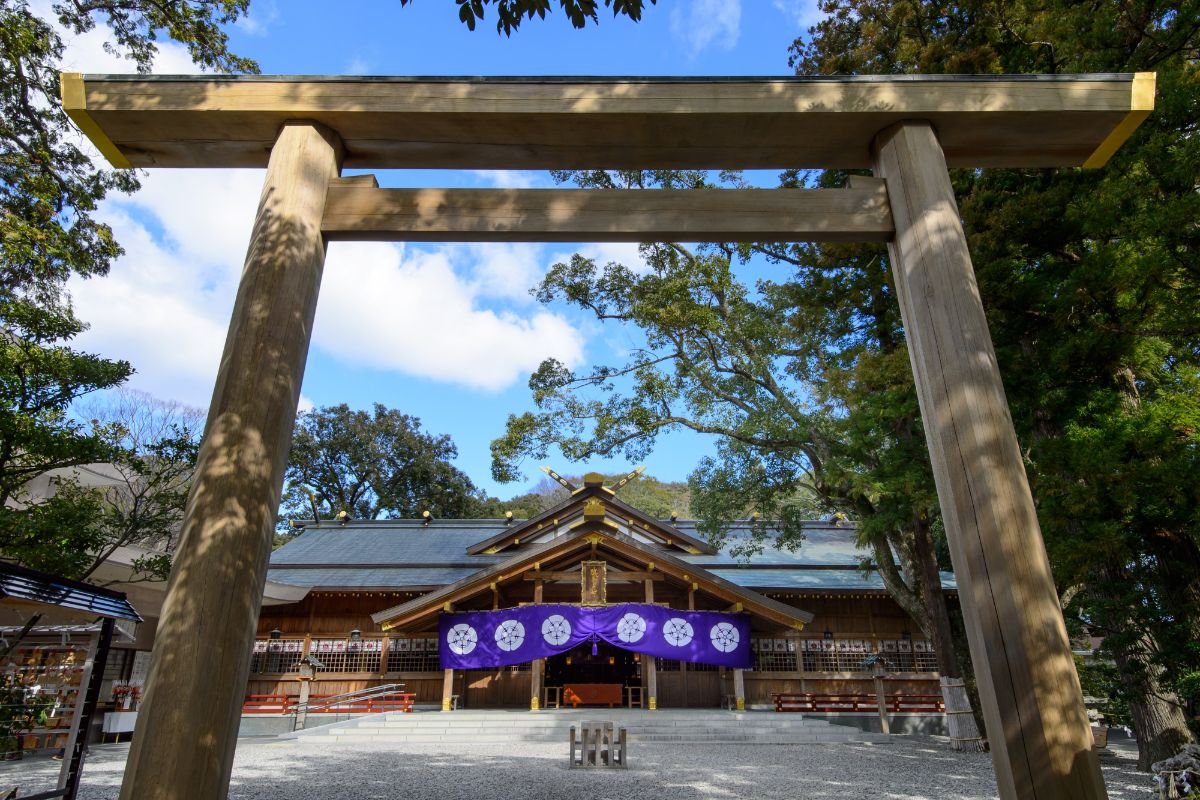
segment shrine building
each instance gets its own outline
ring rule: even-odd
[[[804,522],[804,543],[795,552],[771,545],[751,557],[735,555],[751,534],[751,522],[735,525],[721,549],[710,546],[693,521],[654,519],[624,501],[594,472],[560,504],[530,519],[469,520],[415,519],[309,521],[299,535],[271,555],[269,585],[296,587],[300,600],[262,607],[246,693],[248,710],[265,698],[296,695],[298,661],[311,654],[318,665],[310,689],[315,698],[402,682],[419,704],[453,708],[544,708],[578,703],[656,708],[769,706],[778,693],[812,694],[812,712],[857,710],[853,696],[875,709],[875,687],[868,657],[879,653],[887,665],[885,692],[897,701],[922,698],[932,712],[941,704],[936,655],[914,621],[889,596],[877,571],[862,566],[869,553],[857,548],[850,524],[820,521]],[[954,576],[942,573],[943,587],[956,600]]]

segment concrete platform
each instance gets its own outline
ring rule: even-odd
[[[589,708],[550,710],[535,712],[511,710],[465,710],[445,712],[386,713],[366,716],[314,729],[282,734],[281,738],[323,745],[375,743],[447,743],[457,741],[500,744],[511,742],[566,742],[571,726],[583,720],[606,720],[626,729],[630,742],[698,742],[709,744],[832,744],[850,742],[886,743],[889,737],[792,713],[719,711],[715,710],[659,710]]]

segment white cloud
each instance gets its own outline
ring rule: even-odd
[[[273,0],[256,0],[249,12],[238,20],[235,24],[237,28],[252,36],[261,37],[268,35],[271,27],[278,19],[280,15],[278,4]]]
[[[563,317],[533,307],[527,292],[540,278],[546,264],[541,246],[522,244],[456,244],[408,253],[403,247],[385,244],[331,245],[312,345],[343,361],[496,392],[525,377],[548,355],[575,366],[583,361],[584,336]],[[132,197],[112,195],[97,212],[127,251],[104,278],[71,280],[69,287],[79,317],[92,325],[77,341],[78,347],[131,361],[137,371],[129,385],[163,398],[205,407],[209,402],[263,178],[262,170],[152,170],[143,177],[143,189]],[[104,51],[107,28],[101,27],[82,36],[65,35],[64,69],[92,73],[133,72],[133,64]],[[183,47],[163,41],[153,67],[157,73],[197,73]],[[495,185],[528,186],[539,180],[530,173],[491,170],[477,176]],[[245,25],[252,34],[275,17],[271,12]],[[37,0],[34,11],[50,19],[49,0]],[[311,398],[301,397],[301,409],[313,406]]]
[[[63,38],[65,49],[60,69],[64,71],[105,74],[137,72],[133,61],[109,52],[104,47],[111,33],[103,21],[98,20],[95,28],[81,35],[69,33],[59,25],[51,3],[47,0],[35,0],[30,6],[33,13],[51,23]],[[192,61],[186,49],[177,43],[160,38],[156,43],[158,51],[154,59],[152,71],[159,74],[184,74],[199,73],[199,69]]]
[[[518,170],[473,170],[471,171],[483,184],[499,188],[506,188],[525,189],[546,186],[547,182],[544,173]]]
[[[693,0],[677,6],[672,10],[670,19],[672,34],[688,46],[693,56],[712,45],[725,50],[731,49],[736,45],[740,32],[741,0]]]
[[[446,249],[410,252],[386,243],[338,243],[330,246],[314,332],[314,345],[343,360],[382,369],[394,370],[485,390],[500,391],[526,375],[550,355],[574,366],[583,359],[583,338],[565,319],[545,311],[522,315],[481,306],[480,288],[456,273]]]
[[[143,178],[143,190],[131,197],[114,196],[104,204],[100,213],[126,251],[106,277],[87,280],[73,279],[70,288],[79,317],[90,323],[91,329],[79,337],[79,346],[130,360],[137,371],[130,385],[155,395],[200,406],[208,404],[262,180],[262,170],[154,170]]]
[[[363,57],[359,56],[355,56],[348,61],[343,71],[343,74],[350,75],[368,75],[371,71],[371,67],[370,62]]]
[[[539,244],[451,244],[420,252],[389,244],[336,244],[330,247],[312,345],[340,360],[485,390],[500,390],[523,378],[548,355],[576,365],[583,359],[583,335],[563,317],[536,308],[527,292],[540,278],[547,262]],[[130,360],[138,371],[130,385],[156,395],[204,407],[209,400],[263,178],[262,170],[155,170],[146,175],[141,193],[107,200],[101,213],[127,251],[105,278],[72,281],[70,288],[79,315],[93,327],[79,338],[79,347]]]
[[[819,0],[772,0],[775,8],[786,16],[805,32],[811,27],[824,19],[826,15],[819,9]]]
[[[310,411],[315,408],[314,402],[309,398],[302,394],[299,399],[297,411],[301,413]]]
[[[517,243],[479,243],[447,248],[447,254],[458,264],[469,264],[473,290],[478,296],[503,299],[523,304],[533,303],[533,299],[529,292],[540,280],[544,271],[542,265],[542,249],[540,245]]]

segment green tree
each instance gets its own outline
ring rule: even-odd
[[[485,510],[486,497],[473,485],[468,476],[451,463],[458,453],[449,436],[428,434],[421,429],[420,420],[376,403],[372,412],[351,409],[345,404],[316,409],[298,415],[285,480],[285,492],[280,511],[280,529],[286,531],[287,519],[310,518],[315,507],[331,516],[344,511],[353,519],[420,516],[426,510],[436,517],[453,518],[476,517]]]
[[[690,488],[686,482],[666,482],[649,475],[643,474],[619,490],[617,495],[620,500],[655,518],[668,519],[674,514],[687,519],[690,509]],[[531,491],[504,501],[496,501],[496,509],[502,514],[506,511],[512,511],[516,517],[528,518],[547,510],[566,500],[571,495],[565,488],[549,477],[544,477]],[[621,474],[605,475],[605,485],[613,486],[626,475]],[[582,476],[563,476],[578,487],[583,484]]]
[[[1195,2],[914,2],[910,0],[832,0],[811,39],[794,44],[792,63],[802,73],[967,72],[976,73],[1157,71],[1156,110],[1103,170],[992,170],[956,172],[953,178],[1013,416],[1024,451],[1050,557],[1070,615],[1082,618],[1116,662],[1139,739],[1139,766],[1174,753],[1190,737],[1174,687],[1196,667],[1200,638],[1200,492],[1191,477],[1200,473],[1200,329],[1196,315],[1200,291],[1200,198],[1195,190],[1200,161],[1196,122],[1200,98],[1200,5]]]
[[[130,170],[109,170],[98,166],[79,145],[80,139],[62,108],[59,93],[59,72],[65,44],[52,22],[38,16],[25,0],[0,0],[0,299],[25,298],[46,309],[66,309],[65,281],[73,274],[89,277],[104,275],[121,250],[108,226],[95,217],[96,208],[110,191],[131,192],[138,188],[137,174]],[[230,54],[222,25],[237,20],[246,10],[249,0],[186,0],[166,4],[144,0],[66,0],[53,6],[57,23],[75,35],[103,24],[110,32],[108,48],[129,58],[139,71],[149,71],[161,35],[185,44],[197,65],[222,71],[257,71],[255,63]]]
[[[488,6],[494,6],[497,13],[497,31],[509,36],[520,27],[523,20],[532,19],[535,15],[543,20],[552,9],[552,0],[456,0],[459,19],[473,31],[477,22],[484,20]],[[598,11],[600,7],[598,0],[557,0],[559,5],[575,28],[580,29],[585,27],[589,20],[594,24],[599,23]],[[640,21],[646,0],[603,0],[603,7],[611,9],[614,16],[624,15],[636,22]],[[400,0],[401,6],[407,6],[415,0]],[[652,6],[657,0],[649,0]]]
[[[77,35],[101,25],[109,30],[109,51],[126,56],[139,70],[148,72],[161,36],[183,43],[200,66],[221,70],[255,70],[254,63],[230,54],[221,26],[240,17],[249,0],[183,0],[166,4],[144,0],[62,0],[52,7],[53,20],[36,14],[25,0],[0,0],[0,556],[72,577],[86,576],[113,541],[148,536],[166,521],[144,522],[145,503],[120,522],[111,499],[73,479],[75,469],[90,463],[117,463],[143,477],[161,465],[187,460],[188,441],[131,444],[116,426],[90,426],[70,417],[70,404],[91,392],[120,385],[132,371],[129,363],[80,352],[69,344],[87,326],[75,317],[65,287],[70,276],[102,277],[122,250],[94,213],[109,191],[131,192],[138,187],[136,172],[106,170],[91,160],[59,100],[59,70],[65,47],[61,30]],[[31,480],[57,469],[60,480],[55,491],[34,498],[27,489]],[[143,565],[162,572],[163,563]]]

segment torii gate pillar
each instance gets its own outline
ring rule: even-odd
[[[1065,627],[942,149],[929,122],[902,122],[884,131],[875,142],[875,173],[885,179],[896,230],[888,248],[940,504],[949,543],[1000,794],[1007,799],[1099,800],[1107,796],[1092,743]]]
[[[254,637],[260,610],[275,523],[327,248],[320,227],[329,182],[340,170],[341,146],[335,134],[316,124],[302,121],[284,124],[274,144],[219,370],[165,602],[157,630],[154,657],[121,792],[121,800],[173,800],[226,797]]]

